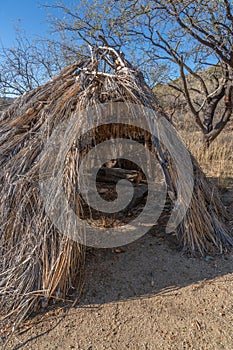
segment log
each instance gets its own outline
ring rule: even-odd
[[[97,175],[96,181],[98,182],[111,183],[115,184],[120,180],[125,179],[135,184],[136,185],[140,183],[142,179],[142,175],[139,171],[135,170],[131,170],[119,168],[112,168],[102,167],[99,171]]]

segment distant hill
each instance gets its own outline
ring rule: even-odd
[[[171,117],[174,123],[179,130],[194,131],[200,130],[194,121],[194,118],[190,110],[186,100],[183,94],[179,90],[179,88],[183,89],[182,79],[178,78],[179,79],[172,80],[166,84],[157,84],[154,89],[153,89],[158,99],[160,104],[164,109],[167,114]],[[188,88],[190,91],[190,95],[194,105],[197,110],[201,106],[204,100],[204,95],[202,91],[202,87],[200,81],[191,75],[188,75],[187,78]],[[198,73],[205,82],[210,93],[215,90],[216,82],[216,78],[221,78],[221,72],[219,68],[215,66],[213,66],[208,69],[202,71]],[[216,110],[216,119],[220,116],[224,107],[224,101],[222,100],[219,104]],[[176,86],[178,89],[173,89],[170,85]],[[200,117],[203,118],[204,116],[204,109]]]
[[[1,111],[8,107],[15,99],[10,97],[0,97],[0,111]]]

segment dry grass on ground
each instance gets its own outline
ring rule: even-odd
[[[182,132],[181,133],[183,140],[188,148],[192,153],[199,163],[205,173],[210,177],[218,178],[220,187],[222,185],[222,181],[233,176],[233,139],[232,134],[227,132],[220,134],[218,138],[211,144],[210,144],[209,148],[205,148],[202,141],[202,137],[201,132],[188,133]]]

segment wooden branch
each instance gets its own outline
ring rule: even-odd
[[[183,62],[184,61],[180,60],[180,65],[179,63],[180,70],[180,74],[183,82],[184,90],[185,97],[191,111],[195,118],[197,124],[198,124],[202,131],[203,133],[205,130],[205,129],[203,125],[199,116],[199,114],[194,107],[193,103],[192,103],[189,91],[187,84],[187,82],[186,77],[184,71]]]
[[[232,110],[226,109],[223,116],[221,121],[220,122],[216,124],[215,128],[209,133],[204,135],[204,139],[207,144],[209,144],[215,140],[216,138],[221,132],[225,127],[227,123],[228,123],[230,119],[232,114]]]
[[[213,42],[210,41],[201,37],[200,33],[201,34],[202,33],[203,34],[199,26],[198,28],[192,27],[192,23],[190,23],[191,25],[190,26],[185,23],[179,16],[179,14],[177,11],[176,4],[177,3],[172,0],[170,0],[170,2],[173,8],[173,11],[170,11],[167,7],[166,9],[167,13],[176,18],[177,21],[181,28],[182,28],[194,38],[201,43],[215,51],[218,55],[223,61],[231,66],[233,66],[232,58],[228,59],[227,56],[223,54],[222,47],[221,48],[221,49],[217,46],[221,44],[213,37]],[[197,33],[193,30],[196,29]],[[208,34],[206,37],[209,38]],[[199,32],[200,34],[197,34]]]
[[[224,87],[224,85],[223,85],[221,86],[220,86],[214,91],[205,98],[202,104],[199,109],[200,110],[197,110],[198,113],[202,110],[206,102],[209,98],[214,97],[214,96],[219,90],[219,98],[220,96],[219,100],[220,99],[222,98],[222,94]],[[218,97],[217,95],[216,97]]]
[[[125,179],[133,183],[137,184],[142,181],[142,176],[140,172],[136,170],[131,170],[119,168],[112,168],[102,167],[98,173],[97,178],[97,182],[101,182],[112,183],[116,184],[119,180]]]

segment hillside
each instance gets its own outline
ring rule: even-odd
[[[155,92],[161,105],[173,121],[178,130],[189,131],[200,131],[200,129],[195,122],[194,117],[191,112],[184,94],[177,90],[183,89],[183,84],[181,78],[176,78],[178,79],[172,80],[165,84],[157,84],[154,89]],[[205,100],[205,96],[203,90],[200,80],[190,74],[186,76],[187,84],[192,102],[196,110],[198,110]],[[209,94],[213,93],[217,89],[218,83],[222,81],[222,78],[220,68],[213,66],[206,70],[199,72],[198,74],[205,83]],[[224,109],[224,102],[222,98],[215,111],[215,120],[218,120]],[[232,119],[228,124],[226,129],[232,131],[233,129]],[[200,115],[202,121],[206,110],[202,110],[204,111]],[[171,86],[177,87],[175,89]]]
[[[14,98],[6,97],[0,97],[0,112],[9,106],[14,100]]]

